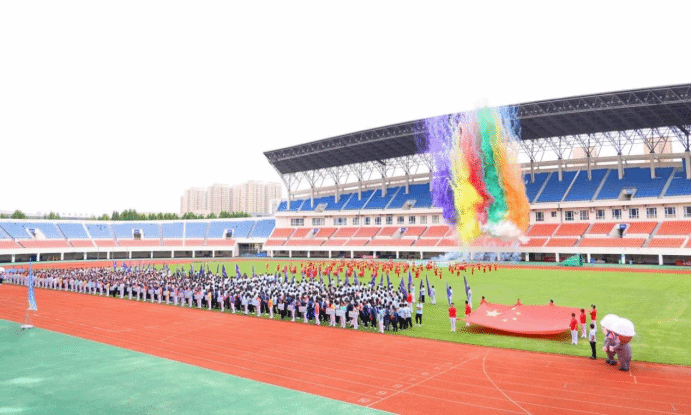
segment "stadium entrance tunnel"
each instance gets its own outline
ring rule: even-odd
[[[193,254],[193,251],[175,251],[174,254],[174,258],[192,258]]]

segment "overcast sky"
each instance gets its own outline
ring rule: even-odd
[[[75,212],[97,215],[132,208],[142,211],[178,212],[183,189],[217,183],[235,184],[248,180],[280,181],[262,152],[370,128],[469,109],[484,101],[493,106],[592,93],[690,82],[690,1],[670,2],[411,2],[333,2],[135,1],[19,1],[0,4],[0,210]]]

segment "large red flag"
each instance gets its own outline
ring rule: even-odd
[[[534,335],[547,335],[558,334],[569,330],[569,324],[571,320],[571,313],[579,314],[579,309],[544,305],[506,305],[487,303],[480,305],[466,320],[467,322],[485,327],[507,332]]]

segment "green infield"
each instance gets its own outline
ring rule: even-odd
[[[629,319],[634,323],[637,334],[632,341],[633,359],[659,363],[690,365],[691,336],[690,301],[690,275],[649,272],[599,271],[585,267],[578,269],[551,270],[531,269],[500,269],[487,273],[476,271],[473,275],[466,273],[467,280],[472,289],[474,306],[478,306],[482,295],[489,303],[514,304],[519,297],[524,305],[536,304],[545,305],[551,299],[559,306],[586,308],[587,314],[592,303],[598,308],[598,320],[610,312]],[[480,345],[590,357],[590,347],[586,339],[581,339],[578,346],[571,345],[567,328],[564,336],[537,338],[485,333],[464,326],[463,321],[457,322],[457,333],[450,332],[445,289],[445,281],[452,287],[459,315],[463,315],[463,304],[466,299],[462,277],[450,274],[445,267],[442,279],[437,278],[430,272],[428,277],[431,284],[435,285],[437,293],[437,306],[426,301],[422,326],[392,334],[426,338]],[[300,260],[288,261],[276,261],[265,259],[237,261],[241,272],[251,275],[253,265],[256,273],[266,270],[266,263],[273,272],[277,265],[300,264]],[[235,261],[204,262],[214,273],[218,265],[225,265],[228,276],[235,276]],[[603,338],[599,328],[597,349],[599,356],[604,355],[600,348]],[[390,273],[391,284],[399,285],[399,277]],[[369,270],[360,282],[370,283]],[[420,281],[414,278],[414,284],[419,287]],[[196,271],[201,263],[194,263]],[[184,270],[190,270],[187,263]]]
[[[17,323],[0,320],[0,414],[193,414],[265,414],[288,413],[313,414],[379,414],[383,412],[237,377],[169,360],[40,329],[19,331]]]

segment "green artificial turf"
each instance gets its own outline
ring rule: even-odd
[[[578,269],[551,270],[503,269],[486,273],[476,271],[474,275],[465,273],[473,292],[474,307],[478,306],[482,295],[490,303],[514,304],[519,297],[524,305],[536,304],[545,305],[551,299],[559,306],[585,308],[588,314],[591,304],[597,304],[599,322],[604,315],[612,313],[629,319],[634,323],[637,334],[632,341],[633,359],[660,363],[690,365],[691,337],[690,300],[691,287],[689,275],[677,274],[629,272],[625,270],[604,272],[585,267]],[[450,332],[445,289],[445,280],[452,286],[457,307],[462,315],[465,296],[463,278],[449,275],[445,267],[443,279],[429,276],[430,283],[435,285],[437,293],[437,306],[426,302],[424,309],[423,326],[390,335],[403,335],[480,345],[590,357],[590,347],[586,339],[581,339],[578,346],[571,346],[568,330],[565,335],[548,338],[537,338],[485,333],[466,328],[462,321],[457,323],[457,333]],[[237,261],[241,272],[250,275],[253,264],[257,273],[265,270],[268,262],[270,271],[276,270],[276,265],[300,264],[301,261],[278,261],[260,259]],[[225,264],[228,276],[235,276],[235,261],[205,262],[214,273],[218,264]],[[597,352],[601,355],[602,334],[599,328]],[[391,284],[399,284],[399,278],[390,273]],[[359,281],[370,283],[370,273],[366,270],[366,276]],[[421,281],[414,278],[417,290]],[[197,271],[201,263],[194,263]],[[184,268],[189,271],[189,263]]]
[[[260,414],[294,413],[299,414],[377,414],[383,412],[237,377],[194,366],[36,328],[22,331],[17,323],[0,320],[0,414]]]

